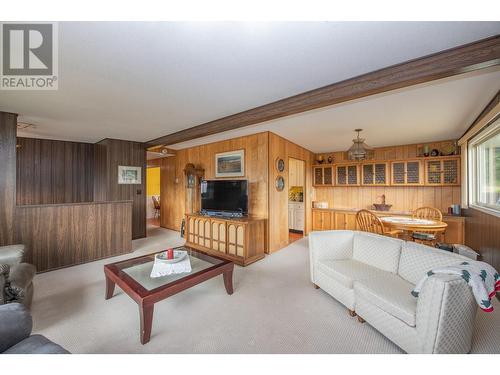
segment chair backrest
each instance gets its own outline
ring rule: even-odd
[[[152,198],[154,206],[155,209],[159,209],[160,207],[160,203],[157,197],[156,196],[152,196]]]
[[[436,208],[432,207],[420,207],[415,210],[412,215],[413,218],[432,220],[438,221],[442,221],[442,215],[441,211]]]
[[[356,215],[356,221],[360,230],[362,231],[374,233],[379,234],[385,234],[385,229],[383,224],[379,217],[367,210],[359,210]]]

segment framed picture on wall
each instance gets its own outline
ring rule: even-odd
[[[142,167],[126,166],[118,166],[118,184],[142,184]]]
[[[215,177],[243,177],[245,174],[245,169],[244,150],[239,150],[235,151],[220,153],[215,154]]]

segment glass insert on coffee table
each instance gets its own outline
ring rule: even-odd
[[[230,261],[187,247],[179,247],[174,250],[187,251],[192,271],[157,277],[151,277],[156,253],[146,255],[115,263],[105,265],[104,270],[106,281],[106,293],[105,298],[109,300],[113,295],[116,284],[139,305],[140,317],[140,340],[143,345],[150,340],[151,333],[154,304],[173,295],[207,280],[222,274],[227,294],[233,294],[232,277],[234,264]]]

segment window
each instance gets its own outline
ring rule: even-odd
[[[470,195],[469,200],[471,205],[488,209],[493,210],[500,213],[500,121],[497,121],[473,138],[469,147],[469,159],[470,173],[469,177]]]

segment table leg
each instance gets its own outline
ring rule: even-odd
[[[106,277],[106,289],[105,298],[106,300],[110,299],[113,295],[115,287],[115,283],[107,276]]]
[[[150,341],[152,326],[153,314],[154,308],[154,304],[149,305],[139,305],[140,315],[140,340],[143,345]]]
[[[232,279],[233,271],[233,267],[231,267],[231,269],[223,273],[224,284],[227,292],[229,295],[233,294],[233,284]]]
[[[408,241],[414,241],[412,234],[413,234],[413,231],[403,230],[403,234],[402,239]]]

